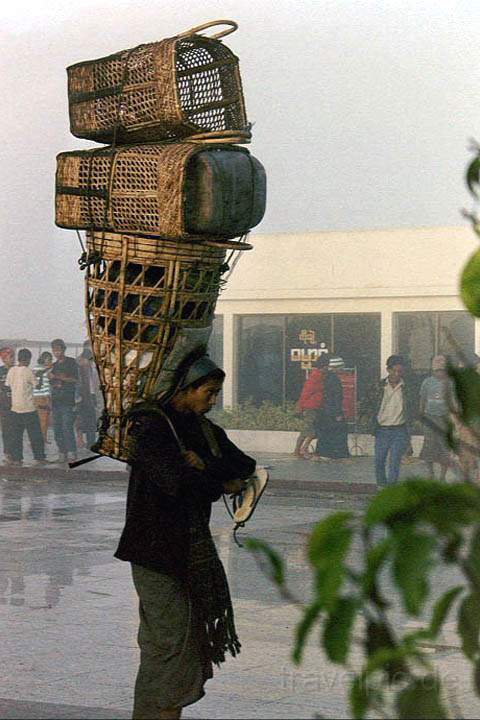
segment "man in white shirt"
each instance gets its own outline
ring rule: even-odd
[[[377,398],[375,413],[375,469],[377,485],[382,486],[397,483],[399,476],[401,460],[408,446],[409,438],[410,409],[403,377],[404,373],[404,359],[399,355],[392,355],[387,360],[387,378],[381,381]],[[385,467],[389,456],[388,475]]]
[[[36,464],[45,464],[44,441],[36,408],[33,393],[38,381],[29,365],[32,357],[30,350],[24,348],[18,351],[17,360],[19,365],[9,368],[5,383],[11,392],[12,432],[11,454],[14,465],[23,465],[23,439],[24,431],[27,430]]]

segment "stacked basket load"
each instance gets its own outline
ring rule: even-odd
[[[93,352],[101,380],[105,409],[95,451],[124,460],[128,445],[128,411],[137,403],[159,398],[170,390],[176,369],[189,353],[208,344],[216,303],[232,254],[249,248],[244,236],[261,221],[265,211],[266,183],[264,167],[240,144],[249,142],[251,135],[246,117],[238,60],[220,39],[238,26],[232,21],[216,21],[163,41],[147,44],[100,59],[77,64],[67,69],[71,131],[75,136],[110,144],[86,150],[61,153],[57,158],[56,187],[56,225],[87,232],[82,265],[86,270],[86,311]],[[219,23],[230,27],[212,37],[201,36],[200,31]]]

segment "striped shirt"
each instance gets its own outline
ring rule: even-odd
[[[36,365],[33,369],[34,374],[38,380],[41,377],[43,378],[39,389],[35,388],[33,392],[34,397],[50,397],[51,394],[50,383],[48,376],[48,373],[44,373],[43,377],[40,372],[46,369],[43,365]]]

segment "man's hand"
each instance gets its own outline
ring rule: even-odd
[[[77,379],[75,377],[66,375],[65,373],[56,373],[53,377],[57,380],[63,382],[72,383],[76,383]]]
[[[183,456],[188,465],[202,472],[205,468],[205,464],[201,458],[193,451],[189,450],[184,452]]]
[[[237,479],[230,480],[223,484],[225,494],[236,494],[240,492],[245,489],[247,481],[243,480],[237,478]]]

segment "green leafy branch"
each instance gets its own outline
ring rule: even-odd
[[[442,687],[426,650],[428,644],[436,640],[454,605],[458,606],[457,626],[464,654],[473,664],[477,690],[480,670],[480,489],[468,483],[448,485],[438,481],[413,478],[394,486],[383,489],[370,503],[360,522],[351,512],[337,512],[316,524],[309,539],[308,558],[313,577],[313,590],[311,602],[302,608],[302,617],[296,629],[292,658],[295,663],[301,663],[307,642],[314,627],[320,626],[322,647],[329,661],[352,669],[350,658],[354,644],[360,645],[363,659],[360,667],[355,669],[350,691],[350,704],[354,718],[363,718],[372,710],[383,713],[387,711],[387,690],[394,692],[394,711],[399,718],[448,718],[442,697]],[[441,564],[457,564],[463,573],[464,584],[449,588],[431,607],[429,621],[419,629],[401,634],[394,630],[391,614],[395,610],[391,598],[392,592],[385,585],[389,575],[407,616],[420,619],[430,597],[432,572]],[[269,564],[271,576],[286,598],[292,596],[286,588],[286,571],[282,558],[266,544],[256,540],[249,540],[246,546]],[[363,548],[360,568],[352,565],[351,556],[354,542]],[[467,532],[475,528],[467,548]]]

